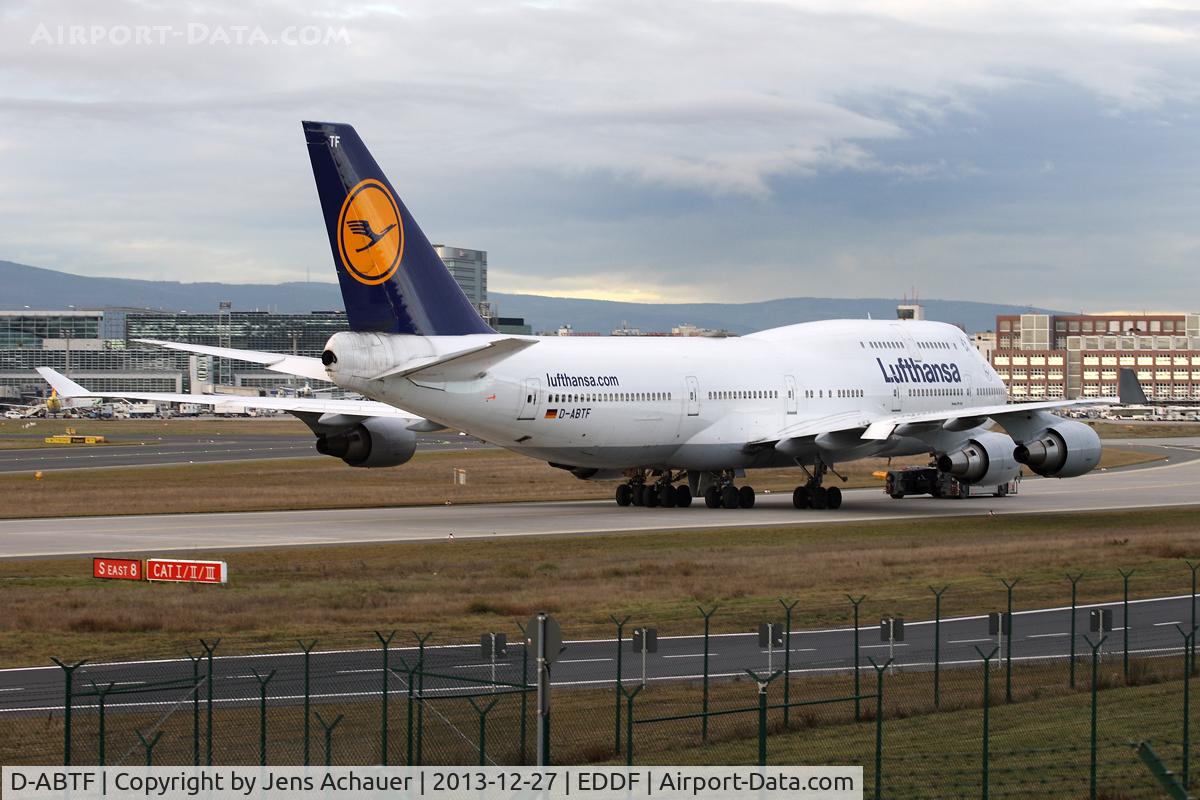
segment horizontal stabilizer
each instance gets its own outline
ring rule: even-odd
[[[430,359],[424,359],[415,364],[410,363],[393,368],[372,377],[375,381],[389,377],[406,376],[437,377],[443,380],[466,380],[498,362],[537,343],[535,339],[506,338],[492,341],[478,346],[456,351]]]

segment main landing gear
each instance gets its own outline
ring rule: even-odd
[[[793,493],[793,504],[796,509],[827,509],[834,510],[840,508],[842,501],[842,492],[838,486],[824,487],[822,485],[825,474],[834,471],[822,461],[818,459],[811,472],[805,469],[809,476],[808,481],[803,485],[796,487]]]
[[[628,481],[617,486],[615,493],[616,504],[623,507],[632,506],[674,508],[685,508],[690,506],[693,498],[687,483],[675,485],[675,481],[685,477],[686,473],[673,473],[665,471],[657,475],[657,480],[650,481],[653,476],[647,472],[639,472],[630,477]]]
[[[732,471],[727,471],[714,476],[705,489],[704,496],[706,507],[713,509],[717,508],[732,509],[748,509],[754,507],[756,495],[752,487],[748,486],[736,487],[733,482],[734,478]]]

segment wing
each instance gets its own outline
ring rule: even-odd
[[[342,400],[314,398],[245,397],[237,395],[212,395],[177,393],[117,392],[92,392],[49,367],[37,367],[37,371],[57,392],[61,398],[113,398],[166,403],[191,403],[211,406],[218,411],[223,407],[239,407],[277,410],[296,414],[321,415],[327,414],[348,417],[386,417],[411,421],[413,429],[427,430],[429,423],[424,419],[387,404],[368,400]]]
[[[373,232],[372,232],[368,221],[364,220],[348,220],[346,224],[353,233],[374,238]]]

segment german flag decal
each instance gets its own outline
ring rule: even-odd
[[[545,419],[556,419],[558,415],[558,409],[547,409],[544,416]]]

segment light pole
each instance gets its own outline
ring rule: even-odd
[[[68,328],[63,328],[59,330],[60,339],[62,337],[65,341],[64,374],[69,377],[70,375],[70,348],[72,331]]]

